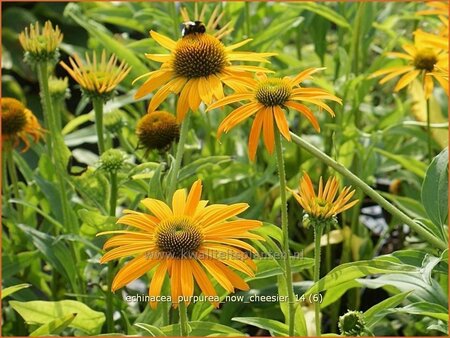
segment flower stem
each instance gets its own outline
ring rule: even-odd
[[[323,225],[319,222],[314,224],[314,238],[315,242],[314,257],[315,261],[314,268],[314,283],[318,282],[320,278],[320,272],[321,250],[321,243],[322,229]],[[318,300],[314,302],[315,320],[316,336],[319,337],[321,336],[321,331],[320,308],[320,303]]]
[[[98,141],[98,147],[99,155],[101,155],[105,150],[105,146],[103,128],[103,100],[100,98],[93,98],[92,101],[94,109],[95,115],[95,122]]]
[[[285,272],[285,277],[288,294],[288,313],[286,323],[288,326],[288,332],[289,336],[294,336],[294,327],[295,305],[295,298],[293,286],[290,257],[289,241],[288,222],[287,201],[286,192],[287,188],[281,140],[281,136],[277,128],[275,126],[275,147],[276,153],[280,187],[281,209],[281,222],[282,226]]]
[[[174,166],[170,175],[168,184],[167,197],[168,203],[171,203],[171,199],[176,189],[178,176],[179,171],[183,157],[185,145],[189,128],[190,116],[190,112],[188,112],[185,117],[182,123],[179,140],[177,148]]]
[[[180,331],[180,335],[183,336],[188,336],[189,332],[189,327],[187,315],[187,308],[185,303],[183,302],[185,301],[181,301],[180,303],[179,301],[179,311]]]
[[[40,86],[40,93],[44,110],[44,114],[48,123],[49,132],[51,144],[52,153],[51,154],[55,168],[56,178],[58,182],[64,221],[69,223],[69,231],[76,231],[76,229],[72,229],[73,225],[69,213],[69,204],[67,198],[66,188],[63,173],[65,169],[61,150],[57,144],[59,140],[57,137],[61,135],[57,125],[52,101],[49,89],[49,85],[48,81],[49,75],[47,62],[41,62],[37,64],[38,74],[38,78]]]
[[[13,193],[15,199],[20,199],[20,195],[19,190],[17,173],[13,158],[13,152],[12,148],[10,144],[8,144],[6,149],[4,150],[5,156],[6,165],[7,165]],[[22,207],[19,203],[17,206],[17,213],[18,221],[20,224],[23,220],[23,211]]]
[[[427,119],[426,123],[427,133],[428,155],[429,162],[431,163],[431,162],[433,158],[432,149],[432,136],[431,132],[430,109],[430,99],[426,99],[426,113]]]
[[[294,143],[295,143],[307,151],[320,160],[324,162],[331,167],[344,176],[355,185],[359,187],[364,193],[372,198],[374,202],[378,203],[383,208],[392,215],[397,217],[401,221],[408,225],[424,239],[437,248],[444,250],[448,247],[444,242],[430,233],[408,216],[389,202],[362,180],[346,168],[341,164],[337,162],[308,142],[291,132],[290,134]]]
[[[113,300],[112,285],[114,273],[114,264],[110,261],[107,266],[107,282],[106,305],[106,317],[107,329],[109,333],[114,332],[113,307]],[[110,197],[109,206],[110,204],[109,215],[114,217],[115,215],[117,200],[118,187],[117,182],[117,172],[111,172],[110,177],[111,190]]]

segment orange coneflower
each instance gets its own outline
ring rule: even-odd
[[[235,110],[226,117],[219,126],[217,136],[220,137],[223,132],[227,132],[240,123],[251,116],[256,114],[251,130],[249,138],[249,156],[251,160],[254,160],[261,130],[263,130],[263,139],[267,150],[272,153],[274,149],[274,126],[275,124],[285,139],[290,140],[289,127],[283,109],[287,108],[291,108],[303,114],[311,123],[316,130],[320,132],[320,125],[310,109],[305,105],[296,101],[304,102],[315,105],[326,110],[333,117],[335,112],[322,100],[331,100],[341,103],[341,100],[332,94],[320,88],[309,88],[301,87],[299,84],[321,68],[310,68],[303,71],[293,78],[286,77],[282,78],[269,78],[264,74],[257,74],[258,80],[250,79],[246,80],[247,86],[242,90],[218,101],[209,106],[208,110],[224,106],[225,105],[243,100],[251,101]]]
[[[2,144],[6,141],[11,141],[12,146],[16,147],[21,139],[25,145],[22,151],[23,152],[27,151],[30,147],[29,136],[36,142],[42,137],[44,131],[33,113],[28,109],[19,101],[13,98],[3,97],[5,98],[1,98],[1,120],[2,124],[1,128]]]
[[[379,81],[381,85],[396,77],[402,75],[395,87],[393,91],[397,92],[404,88],[420,75],[423,75],[423,83],[425,94],[427,99],[431,96],[434,85],[433,78],[440,84],[448,95],[448,83],[443,76],[441,70],[446,68],[448,63],[448,51],[436,47],[431,44],[427,43],[420,33],[415,36],[415,44],[406,44],[402,46],[406,53],[391,52],[386,55],[406,60],[410,64],[401,66],[391,67],[379,70],[373,73],[370,77],[377,77],[383,75],[385,76]]]
[[[146,58],[162,63],[160,69],[140,76],[137,80],[143,77],[148,77],[144,84],[139,88],[135,96],[136,100],[141,98],[160,87],[152,98],[148,108],[149,112],[154,111],[166,98],[171,93],[180,94],[177,106],[177,120],[181,123],[189,108],[193,111],[197,110],[202,101],[207,104],[211,103],[213,99],[220,99],[224,96],[223,89],[223,83],[235,90],[243,88],[240,79],[249,78],[248,71],[270,72],[263,67],[244,65],[233,65],[232,61],[245,61],[268,62],[266,58],[276,54],[272,53],[259,53],[234,51],[238,48],[252,40],[248,39],[230,46],[224,46],[220,40],[207,33],[190,33],[176,41],[151,30],[150,35],[159,44],[170,51],[170,54],[146,54]]]
[[[165,276],[170,275],[172,305],[177,308],[179,295],[188,303],[194,291],[194,280],[205,295],[211,298],[218,297],[210,279],[214,278],[226,291],[231,292],[235,289],[248,290],[248,284],[236,273],[230,267],[250,276],[254,275],[257,266],[242,249],[255,253],[255,249],[242,239],[262,239],[261,237],[248,231],[261,226],[261,221],[241,219],[229,221],[228,219],[241,213],[249,207],[245,202],[230,205],[220,204],[207,206],[207,201],[200,200],[202,189],[201,181],[197,180],[193,185],[189,193],[182,189],[176,191],[173,197],[171,207],[159,200],[147,198],[141,202],[153,215],[127,210],[125,215],[119,219],[118,223],[130,226],[138,230],[107,231],[100,234],[118,234],[105,242],[104,249],[111,249],[101,259],[101,263],[128,256],[138,255],[118,272],[112,284],[113,291],[122,287],[154,268],[154,273],[150,283],[149,294],[151,298],[159,297]],[[150,305],[154,308],[158,303],[151,301]],[[218,307],[217,302],[212,303]]]
[[[336,198],[339,186],[339,183],[336,177],[330,177],[323,187],[323,181],[321,176],[319,183],[318,193],[316,194],[311,180],[308,174],[305,171],[299,183],[299,192],[292,194],[300,205],[301,205],[305,213],[311,218],[322,220],[331,218],[355,205],[359,201],[357,200],[349,202],[356,190],[351,191],[351,187],[345,187]]]
[[[106,51],[103,49],[100,60],[97,60],[97,53],[94,51],[91,59],[88,53],[86,53],[86,62],[84,63],[77,54],[69,58],[69,61],[72,67],[70,67],[61,60],[60,64],[81,87],[86,94],[91,97],[101,97],[106,100],[113,92],[120,82],[124,79],[131,69],[124,60],[119,64],[116,56],[113,53],[108,60],[107,58]]]

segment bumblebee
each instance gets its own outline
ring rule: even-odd
[[[193,21],[188,21],[181,24],[182,30],[182,37],[183,37],[190,34],[198,33],[202,34],[206,32],[206,27],[201,21],[197,21],[191,22]]]

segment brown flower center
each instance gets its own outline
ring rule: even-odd
[[[173,216],[175,217],[162,221],[159,225],[155,234],[155,241],[159,250],[175,258],[187,258],[192,257],[203,241],[203,235],[199,228],[195,225],[189,217],[181,216]]]
[[[292,89],[290,84],[286,80],[280,79],[274,78],[276,79],[268,79],[260,82],[256,90],[255,96],[258,101],[265,106],[282,106],[290,97]]]
[[[178,41],[174,51],[174,59],[173,63],[175,72],[178,75],[189,79],[194,78],[207,77],[211,75],[220,73],[228,64],[226,55],[226,51],[222,43],[216,38],[207,34],[199,34],[195,33],[184,36],[181,40]]]
[[[27,115],[25,111],[26,109],[22,103],[15,99],[11,98],[1,98],[1,115],[2,125],[1,130],[2,134],[10,136],[15,135],[20,132],[26,127],[27,121]]]
[[[171,114],[167,112],[160,111],[150,113],[143,116],[138,123],[137,128],[137,135],[142,146],[147,149],[157,149],[161,151],[167,150],[170,146],[172,142],[179,138],[179,126],[176,122],[176,118]]]
[[[413,63],[416,69],[421,70],[426,70],[424,71],[429,72],[433,71],[434,67],[438,60],[438,58],[436,54],[432,49],[427,48],[425,49],[418,50],[418,51],[413,61]]]

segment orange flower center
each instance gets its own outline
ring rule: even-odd
[[[155,241],[158,249],[174,258],[191,258],[203,241],[203,234],[197,226],[192,221],[189,217],[183,216],[175,216],[169,219],[161,221],[155,233]]]
[[[174,52],[174,59],[173,63],[175,72],[178,75],[189,79],[194,78],[207,77],[211,75],[220,73],[228,64],[226,51],[222,43],[216,38],[207,34],[199,34],[196,33],[187,35],[177,42]]]
[[[255,99],[262,104],[267,107],[272,106],[282,106],[290,97],[292,89],[291,85],[285,80],[276,78],[274,79],[268,79],[260,82],[256,90]]]
[[[429,72],[433,71],[434,67],[438,60],[438,58],[436,54],[432,49],[427,48],[425,49],[421,49],[419,50],[414,58],[413,63],[416,69],[420,70],[424,70],[428,72]]]
[[[6,135],[10,136],[15,135],[23,131],[26,126],[27,122],[27,115],[25,111],[25,108],[22,103],[15,99],[11,98],[1,98],[1,108],[2,114],[1,118],[2,124],[1,129],[2,135]]]

